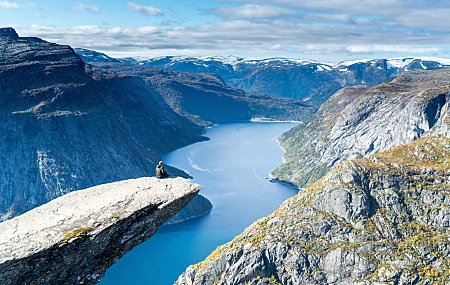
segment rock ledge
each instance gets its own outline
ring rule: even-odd
[[[13,284],[95,284],[102,278],[107,268],[117,261],[120,257],[140,243],[146,240],[156,232],[157,228],[183,208],[200,190],[201,186],[181,178],[159,180],[155,178],[141,178],[97,186],[65,195],[13,219],[0,224],[0,284],[6,285]]]

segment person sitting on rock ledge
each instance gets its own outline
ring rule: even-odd
[[[156,167],[156,178],[161,179],[169,177],[169,175],[165,170],[163,164],[163,163],[161,160]]]

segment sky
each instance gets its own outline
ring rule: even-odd
[[[14,27],[20,36],[36,36],[52,42],[100,51],[114,57],[135,57],[146,58],[170,55],[195,56],[225,56],[232,55],[247,58],[283,57],[333,62],[364,58],[381,58],[410,56],[450,58],[450,32],[448,21],[450,10],[450,1],[446,0],[270,0],[263,1],[245,0],[200,0],[190,1],[176,0],[152,1],[136,0],[131,1],[105,0],[64,1],[44,0],[0,0],[0,27]]]

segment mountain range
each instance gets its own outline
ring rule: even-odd
[[[281,137],[281,144],[286,150],[285,158],[287,162],[274,173],[282,179],[306,188],[283,204],[270,215],[257,221],[228,243],[220,246],[203,261],[188,268],[178,279],[176,285],[249,284],[256,285],[301,284],[447,284],[450,279],[450,184],[450,138],[449,100],[450,96],[450,68],[409,71],[393,79],[372,87],[347,87],[333,95],[321,108],[308,124],[298,126]]]
[[[285,98],[276,98],[263,94],[251,94],[227,84],[217,75],[205,73],[191,73],[179,72],[158,68],[136,66],[114,63],[97,63],[96,65],[104,69],[113,71],[122,75],[139,77],[151,88],[157,90],[174,111],[195,123],[204,126],[220,123],[269,117],[276,120],[290,120],[301,121],[308,120],[318,109],[304,101]]]
[[[372,87],[348,87],[340,90],[327,101],[323,105],[308,124],[300,125],[284,135],[280,139],[281,144],[286,151],[285,156],[286,163],[278,168],[273,174],[283,180],[289,181],[301,187],[309,186],[341,162],[348,159],[359,158],[385,150],[401,144],[408,143],[423,136],[428,135],[439,126],[446,126],[448,103],[450,99],[450,68],[429,70],[425,72],[419,70],[409,71],[391,80]]]
[[[104,54],[84,49],[74,49],[86,62],[94,64],[105,62],[119,62],[129,65],[139,66],[156,67],[182,72],[215,74],[221,77],[227,84],[251,93],[260,93],[278,97],[304,100],[318,108],[332,95],[341,88],[348,86],[362,85],[371,86],[382,82],[409,70],[423,70],[441,67],[450,66],[450,60],[441,58],[415,57],[345,61],[337,64],[323,63],[314,61],[284,58],[252,59],[247,59],[231,56],[193,57],[169,56],[146,59],[124,58],[115,59]]]
[[[285,163],[273,173],[276,178],[305,188],[268,217],[260,219],[230,242],[220,247],[202,262],[191,266],[179,278],[176,284],[248,284],[255,285],[296,284],[447,284],[450,277],[450,186],[450,121],[449,112],[450,90],[450,62],[442,59],[422,58],[379,59],[343,62],[335,65],[316,62],[279,58],[259,60],[250,60],[232,57],[211,57],[195,58],[167,57],[145,60],[112,58],[100,53],[49,43],[40,39],[21,37],[12,28],[0,28],[0,112],[2,122],[0,136],[0,220],[6,220],[72,191],[118,180],[154,175],[154,167],[163,154],[185,145],[202,140],[203,127],[215,124],[260,117],[304,121],[279,139],[285,153]]]
[[[156,91],[151,89],[140,78],[122,77],[85,64],[70,47],[49,43],[37,38],[20,38],[13,29],[3,28],[0,32],[0,82],[1,104],[0,113],[2,118],[0,146],[1,152],[0,162],[2,170],[0,174],[0,220],[5,220],[74,190],[123,179],[154,175],[154,167],[162,154],[181,146],[201,140],[202,129],[185,118],[177,114],[170,108]]]
[[[0,164],[2,168],[0,175],[0,221],[8,219],[72,191],[110,182],[145,176],[153,176],[156,163],[161,159],[162,155],[175,149],[205,139],[203,126],[239,120],[248,120],[255,116],[279,119],[304,120],[312,116],[316,109],[305,102],[270,97],[265,95],[251,95],[227,85],[215,76],[182,73],[146,67],[108,66],[101,68],[85,63],[71,47],[46,42],[38,38],[21,37],[11,28],[0,28],[0,93],[2,121],[0,139]],[[191,213],[204,214],[210,210],[211,204],[201,196],[197,196],[190,205],[196,207],[174,218],[178,221],[185,220]],[[182,173],[170,167],[169,171],[174,177]]]

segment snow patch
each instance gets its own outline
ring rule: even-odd
[[[325,65],[317,65],[316,70],[316,71],[320,72],[321,71],[327,70],[328,71],[332,70],[332,67]]]
[[[335,67],[335,68],[339,66],[340,67],[346,67],[359,63],[367,63],[373,61],[373,59],[361,59],[357,60],[345,61],[338,63]]]

